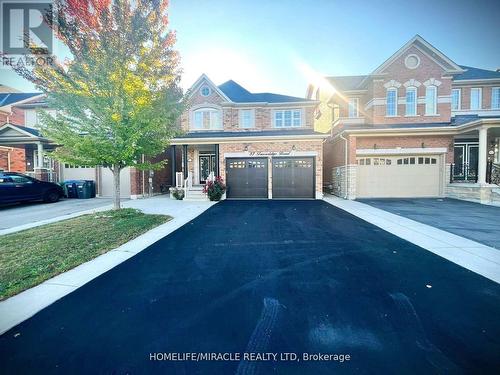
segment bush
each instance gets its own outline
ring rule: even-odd
[[[184,196],[184,190],[182,189],[177,188],[173,188],[172,190],[172,194],[176,200],[183,200]]]
[[[203,192],[207,194],[210,201],[219,201],[222,197],[225,191],[226,191],[226,187],[221,177],[220,176],[216,177],[215,181],[209,181],[205,184]]]

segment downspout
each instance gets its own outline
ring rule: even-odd
[[[143,168],[142,173],[142,193],[143,199],[145,196],[145,171]],[[144,154],[142,154],[142,164],[144,164],[145,160]]]
[[[348,199],[348,183],[349,177],[347,169],[348,157],[348,141],[341,133],[338,137],[345,141],[344,142],[344,151],[345,167],[344,174],[345,172],[344,185],[344,189],[345,193],[344,195],[344,199]]]

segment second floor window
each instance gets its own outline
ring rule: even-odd
[[[435,86],[429,86],[426,88],[425,107],[425,111],[426,115],[433,115],[437,114],[437,87]]]
[[[491,109],[500,109],[500,87],[494,87],[493,89],[492,87],[491,104]]]
[[[252,109],[241,109],[239,112],[239,124],[241,128],[254,128],[254,110]]]
[[[408,87],[406,93],[406,116],[416,116],[417,112],[417,89],[414,87]]]
[[[481,99],[482,101],[481,94],[481,88],[471,88],[470,97],[470,109],[472,110],[476,110],[481,109]]]
[[[393,88],[394,89],[390,89],[387,91],[386,102],[386,116],[397,116],[397,90]]]
[[[193,114],[193,128],[197,130],[205,130],[222,129],[222,124],[220,112],[219,110],[212,108],[203,108],[196,110]]]
[[[302,118],[300,109],[289,109],[285,110],[276,110],[274,113],[274,127],[280,128],[285,127],[298,127],[302,126]]]
[[[348,117],[350,118],[354,118],[358,117],[359,113],[358,112],[358,105],[359,99],[357,98],[349,98],[348,105]]]
[[[461,90],[459,89],[452,89],[451,98],[451,109],[454,110],[460,110],[461,108]]]

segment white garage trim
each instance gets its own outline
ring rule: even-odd
[[[447,148],[393,148],[391,149],[357,149],[356,151],[357,155],[400,155],[413,154],[411,155],[418,154],[443,154],[448,152]]]

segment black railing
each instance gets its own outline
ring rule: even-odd
[[[450,183],[459,182],[472,182],[476,183],[478,179],[477,169],[477,165],[470,165],[467,163],[460,164],[450,164]]]

